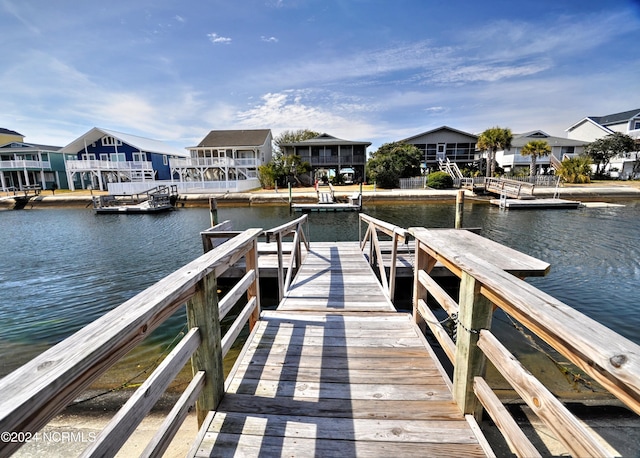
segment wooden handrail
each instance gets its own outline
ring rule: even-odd
[[[395,293],[397,256],[398,242],[408,244],[410,233],[405,229],[400,227],[372,217],[360,212],[358,233],[359,235],[360,249],[364,251],[365,247],[369,242],[369,262],[371,266],[378,266],[380,280],[385,294],[393,301]],[[389,269],[389,279],[387,277],[383,260],[378,232],[383,233],[391,238],[392,244],[391,263]],[[361,224],[364,222],[368,226],[363,237],[362,235]]]
[[[454,397],[464,413],[478,416],[483,405],[504,434],[513,452],[518,456],[532,456],[530,442],[523,440],[522,433],[514,431],[515,423],[505,417],[507,414],[484,380],[484,361],[488,357],[497,369],[571,453],[578,455],[607,456],[609,452],[598,441],[557,399],[502,346],[490,331],[492,310],[498,307],[521,322],[530,331],[545,341],[628,406],[633,411],[640,414],[640,346],[636,344],[520,279],[528,269],[545,273],[548,269],[524,258],[523,270],[503,259],[501,267],[496,265],[501,256],[472,253],[468,235],[461,234],[470,251],[452,250],[451,245],[440,246],[457,233],[450,233],[448,238],[433,230],[410,227],[409,231],[416,239],[414,291],[414,316],[419,323],[426,323],[440,342],[454,365]],[[461,279],[458,302],[446,293],[429,274],[437,260]],[[441,305],[456,323],[455,343],[427,305],[427,294]]]
[[[265,231],[266,239],[268,243],[275,239],[277,245],[278,267],[277,271],[278,281],[279,300],[282,300],[291,283],[294,274],[300,266],[303,260],[302,255],[302,244],[306,248],[307,254],[310,249],[310,245],[304,233],[304,224],[308,222],[306,214],[290,222],[269,230]],[[293,235],[293,241],[290,260],[285,272],[283,246],[283,238]]]
[[[245,257],[248,274],[254,281],[245,281],[248,313],[241,313],[253,324],[259,313],[259,300],[257,260],[257,238],[262,229],[249,229],[172,273],[0,380],[0,431],[19,431],[34,435],[94,381],[139,343],[186,302],[189,325],[192,330],[185,338],[185,343],[180,345],[179,356],[166,359],[169,369],[158,369],[148,379],[161,381],[151,390],[146,387],[137,398],[141,402],[125,406],[119,415],[128,420],[120,426],[114,436],[108,435],[106,440],[99,439],[90,455],[108,450],[106,454],[111,454],[113,436],[120,439],[123,425],[127,432],[141,419],[135,410],[148,408],[147,394],[160,388],[191,354],[194,376],[205,379],[190,386],[194,393],[186,393],[182,402],[190,402],[204,385],[199,401],[198,413],[210,408],[207,399],[216,399],[216,393],[223,388],[222,367],[222,348],[217,304],[216,279],[239,260]],[[23,444],[15,442],[0,442],[0,456],[10,455]],[[165,426],[167,432],[177,430],[172,418]],[[184,413],[187,406],[177,406],[174,411]]]

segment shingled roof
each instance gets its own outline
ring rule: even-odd
[[[4,128],[0,128],[0,134],[9,135],[11,135],[23,137],[25,136],[15,131]]]
[[[621,122],[627,121],[639,115],[640,115],[640,109],[636,109],[623,112],[611,114],[603,116],[589,116],[589,118],[600,125],[605,126],[612,124],[617,124]]]
[[[263,145],[267,140],[270,133],[270,129],[257,129],[253,130],[212,130],[198,145],[198,147],[209,147],[213,148],[218,147],[254,147]]]

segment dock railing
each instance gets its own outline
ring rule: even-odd
[[[531,409],[573,456],[610,456],[610,451],[531,373],[512,355],[490,330],[494,308],[499,307],[564,356],[614,395],[636,413],[640,414],[640,346],[527,283],[517,277],[474,255],[456,252],[438,244],[428,229],[411,227],[409,231],[415,238],[415,269],[413,302],[415,319],[422,327],[426,323],[453,364],[453,395],[464,414],[479,417],[483,407],[492,418],[512,450],[519,457],[541,456],[522,431],[484,378],[486,359],[490,361]],[[461,279],[458,301],[452,297],[428,274],[437,261]],[[456,341],[453,340],[427,304],[428,298],[434,300],[456,324]]]
[[[308,254],[310,248],[310,244],[305,235],[304,228],[308,223],[306,214],[290,222],[269,230],[265,231],[267,244],[274,240],[277,245],[278,266],[277,271],[278,281],[279,301],[282,299],[289,288],[292,280],[303,261],[303,252],[302,250],[303,246]],[[285,268],[284,257],[283,240],[288,237],[293,237],[293,241],[288,265]]]
[[[376,219],[366,214],[361,213],[359,216],[359,226],[358,231],[359,237],[360,249],[364,252],[368,244],[369,250],[368,258],[369,264],[373,267],[378,267],[379,277],[384,291],[388,298],[393,301],[395,293],[396,277],[396,267],[398,256],[398,243],[408,244],[410,235],[407,230],[400,227],[384,221]],[[380,234],[383,234],[391,240],[391,254],[388,279],[385,269],[382,252]],[[362,228],[362,224],[366,224],[366,229],[363,237]]]
[[[145,191],[134,194],[113,194],[98,196],[94,196],[93,201],[94,208],[117,206],[124,205],[135,205],[147,201],[151,207],[157,207],[170,205],[172,197],[178,194],[177,185],[160,185]]]
[[[15,432],[15,441],[0,440],[0,456],[9,456],[30,439],[98,378],[182,306],[186,304],[189,331],[158,367],[135,392],[84,452],[82,456],[113,456],[120,449],[186,363],[191,359],[193,378],[141,456],[160,456],[166,448],[195,403],[199,424],[208,412],[215,409],[224,392],[223,359],[246,322],[252,329],[260,314],[257,237],[263,229],[248,229],[172,273],[0,380],[0,432]],[[246,259],[246,273],[224,297],[218,299],[217,278],[242,258]],[[246,293],[246,304],[223,337],[219,322]]]
[[[487,192],[491,192],[511,198],[519,199],[526,198],[532,198],[535,186],[535,184],[508,179],[487,177],[485,180],[485,189]]]

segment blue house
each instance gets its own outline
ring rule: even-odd
[[[157,181],[171,181],[170,158],[188,158],[188,153],[160,141],[95,127],[60,150],[65,156],[72,155],[74,159],[66,161],[66,172],[70,190],[78,188],[106,190],[114,188],[118,194],[124,192],[133,193],[140,192],[158,185]]]

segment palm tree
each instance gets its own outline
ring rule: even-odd
[[[487,151],[488,155],[487,162],[487,177],[492,177],[495,172],[495,155],[498,150],[509,150],[511,147],[511,142],[513,138],[512,131],[508,128],[501,128],[497,126],[486,130],[478,137],[477,148],[482,151]]]
[[[590,183],[591,167],[591,160],[587,155],[582,155],[563,160],[559,169],[556,173],[559,176],[567,183]]]
[[[534,177],[537,171],[537,167],[536,163],[538,157],[546,156],[550,154],[552,150],[549,144],[544,140],[533,140],[524,145],[520,152],[521,156],[531,156],[530,173],[530,177]]]

